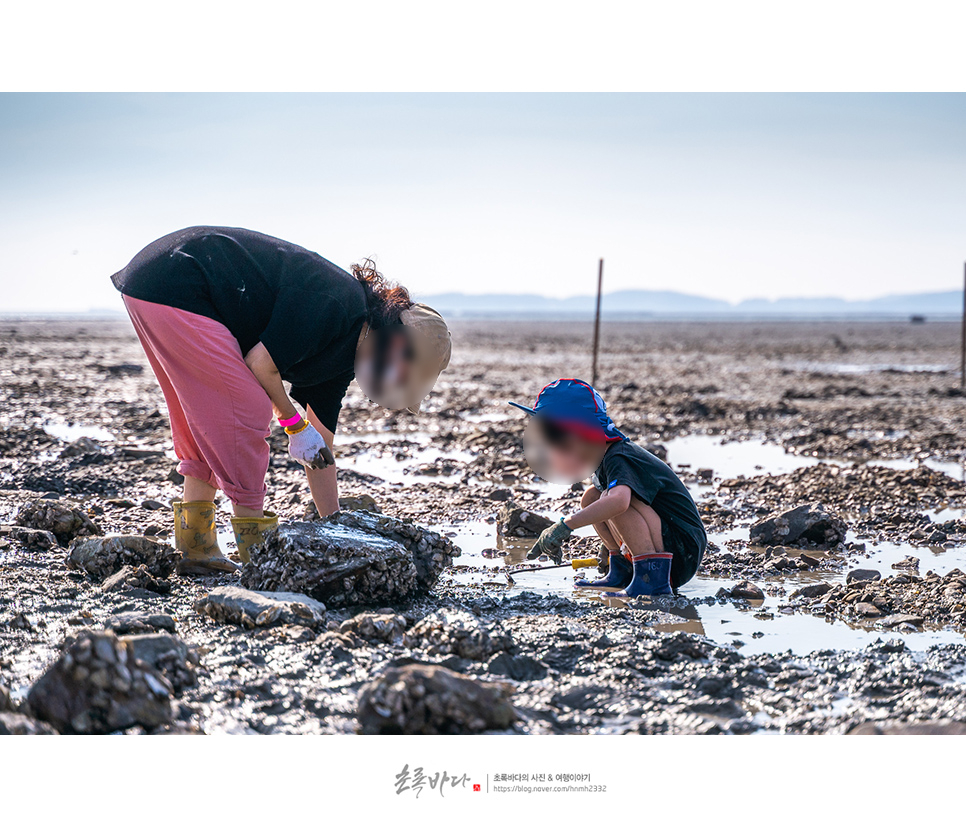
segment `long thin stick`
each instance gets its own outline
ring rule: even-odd
[[[964,265],[964,297],[963,316],[961,336],[961,391],[966,393],[966,265]]]
[[[602,285],[603,266],[604,262],[603,258],[599,258],[599,263],[597,293],[593,347],[592,386],[596,387],[597,383],[600,328]],[[966,317],[964,318],[964,328],[966,328]],[[964,351],[966,351],[966,341],[964,342]],[[964,329],[964,334],[966,334],[966,329]],[[966,352],[964,352],[964,357],[966,357]]]

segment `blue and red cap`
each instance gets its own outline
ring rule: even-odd
[[[551,421],[590,439],[601,441],[617,441],[625,438],[607,414],[605,403],[600,395],[590,384],[578,379],[558,379],[542,388],[532,409],[511,401],[510,404],[536,417]]]

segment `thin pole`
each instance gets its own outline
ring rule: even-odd
[[[964,265],[964,296],[963,317],[961,335],[961,391],[966,393],[966,265]]]
[[[593,344],[592,386],[596,388],[597,383],[601,309],[602,281],[604,260],[600,257],[599,262],[596,307]],[[966,306],[964,306],[964,339],[966,339]],[[964,362],[966,362],[966,341],[964,341]]]

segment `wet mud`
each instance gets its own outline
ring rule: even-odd
[[[352,387],[342,413],[337,453],[345,509],[386,513],[380,535],[394,558],[425,539],[429,562],[387,571],[396,589],[380,600],[347,589],[325,594],[275,565],[220,580],[181,577],[170,569],[171,502],[179,493],[162,397],[128,324],[118,321],[3,321],[0,329],[0,733],[61,732],[347,733],[362,732],[627,733],[811,733],[955,731],[966,707],[966,488],[963,476],[962,397],[954,371],[958,333],[953,324],[605,324],[600,388],[619,427],[666,458],[693,490],[713,541],[701,570],[677,598],[606,603],[593,591],[574,590],[571,567],[506,576],[523,563],[532,539],[513,537],[574,507],[584,487],[539,483],[522,458],[523,420],[504,402],[527,400],[555,376],[587,375],[590,327],[582,324],[457,322],[453,365],[418,417],[375,409]],[[287,523],[315,518],[302,471],[286,454],[285,437],[273,435],[268,505]],[[597,542],[584,534],[569,543],[570,557],[595,555]],[[224,549],[233,550],[225,506],[218,523]],[[348,584],[365,590],[378,580],[378,571]]]

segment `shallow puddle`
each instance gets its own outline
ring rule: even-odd
[[[755,581],[766,592],[766,600],[759,605],[735,604],[729,600],[708,603],[721,587],[730,587],[736,580],[699,575],[686,585],[675,600],[603,600],[599,590],[574,588],[573,581],[579,574],[596,579],[597,573],[587,570],[576,572],[566,564],[561,568],[513,574],[513,584],[507,581],[505,567],[521,565],[533,541],[497,538],[494,525],[479,523],[442,528],[464,552],[452,577],[457,583],[478,586],[487,593],[513,595],[526,591],[610,605],[628,605],[679,618],[678,622],[657,624],[660,630],[679,630],[703,634],[723,644],[732,644],[745,654],[791,651],[800,655],[823,649],[858,649],[891,636],[899,636],[912,650],[923,650],[934,644],[965,642],[962,634],[946,630],[891,633],[874,625],[862,627],[807,614],[786,612],[789,596],[795,589],[820,582],[844,583],[846,574],[857,566],[878,569],[884,576],[898,573],[890,566],[906,556],[915,555],[921,559],[920,572],[945,573],[957,566],[966,571],[966,548],[935,553],[934,549],[882,544],[874,547],[859,563],[843,561],[841,569],[794,573]],[[733,539],[747,533],[736,529],[711,538],[720,540]],[[482,555],[484,551],[494,551],[490,559]]]

